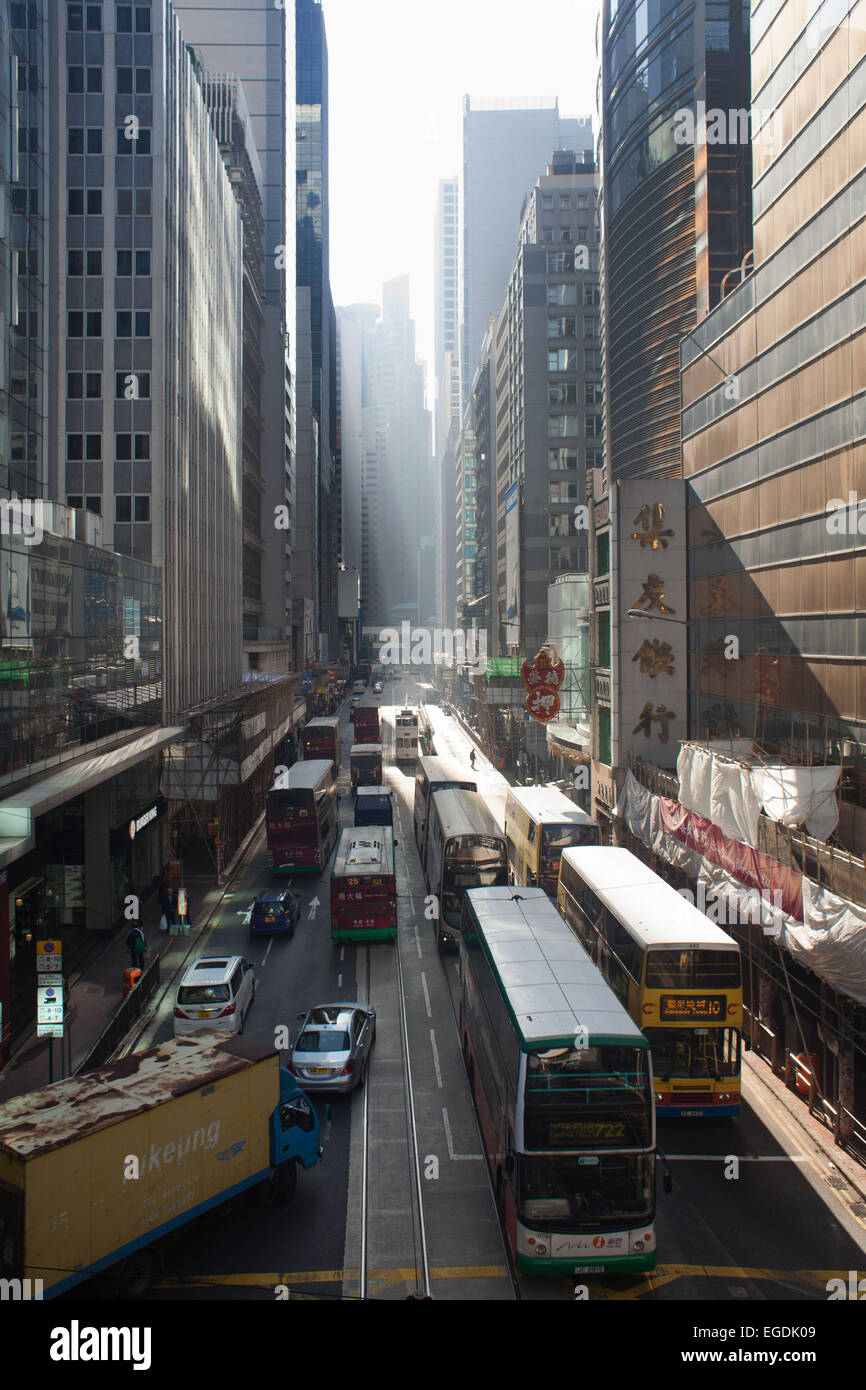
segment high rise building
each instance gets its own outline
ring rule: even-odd
[[[291,636],[294,670],[302,661],[303,615],[293,608],[293,545],[298,530],[295,509],[296,417],[295,384],[296,367],[295,100],[295,5],[274,5],[255,0],[174,0],[173,8],[179,18],[184,41],[193,45],[204,67],[210,72],[232,74],[241,80],[250,117],[252,136],[261,163],[264,230],[264,278],[261,389],[263,480],[262,503],[263,527],[268,539],[261,562],[261,590],[265,609],[259,626],[282,641]]]
[[[242,672],[241,219],[204,99],[201,70],[185,46],[173,10],[141,7],[141,14],[126,7],[67,6],[53,10],[59,59],[53,82],[51,188],[55,218],[50,273],[55,289],[57,340],[52,356],[51,491],[71,507],[101,514],[106,542],[120,553],[159,565],[163,574],[164,709],[166,720],[239,684]],[[92,33],[67,26],[98,22],[106,28]],[[191,316],[189,305],[207,310]]]
[[[455,177],[439,181],[435,219],[435,396],[434,465],[437,483],[434,500],[434,533],[436,616],[438,625],[450,627],[453,621],[445,618],[445,598],[446,576],[453,576],[455,563],[453,526],[443,526],[443,489],[450,494],[454,487],[452,458],[447,476],[443,474],[445,453],[450,432],[460,425],[459,317],[459,183]]]
[[[607,414],[606,449],[611,478],[681,476],[679,350],[681,339],[719,301],[724,275],[738,267],[751,245],[750,147],[748,131],[750,96],[748,53],[749,17],[747,0],[699,0],[679,17],[669,0],[604,0],[599,17],[601,66],[599,89],[602,128],[599,140],[602,186],[604,337]],[[713,110],[724,113],[723,127],[701,118]],[[728,130],[728,113],[736,118],[737,130]]]
[[[523,200],[549,162],[552,150],[571,148],[578,156],[593,149],[591,118],[561,118],[557,100],[531,105],[525,102],[473,100],[465,95],[463,104],[459,266],[461,411],[467,401],[482,342],[490,317],[499,314],[513,262]]]
[[[339,549],[339,481],[336,474],[336,324],[329,277],[328,83],[328,51],[321,0],[295,0],[296,36],[296,187],[297,285],[310,293],[299,297],[299,312],[309,316],[309,329],[302,334],[309,353],[310,407],[316,418],[316,428],[299,417],[298,468],[299,504],[298,525],[299,541],[308,533],[314,543],[300,552],[310,560],[296,563],[296,582],[301,593],[315,595],[317,628],[322,646],[337,643],[337,560]]]

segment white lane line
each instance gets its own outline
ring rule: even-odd
[[[338,988],[342,987],[342,973],[338,975]]]
[[[808,1156],[798,1156],[780,1155],[776,1156],[744,1155],[729,1154],[723,1155],[673,1154],[665,1154],[664,1159],[668,1161],[689,1161],[726,1162],[735,1157],[739,1162],[785,1162],[804,1163],[809,1161]]]
[[[417,924],[414,924],[413,929],[415,937],[416,946],[418,957],[422,959],[422,949]]]
[[[458,1161],[468,1161],[473,1160],[482,1161],[482,1154],[465,1155],[454,1153],[453,1141],[447,1109],[443,1107],[442,1112],[448,1150],[450,1160]]]
[[[340,956],[339,958],[341,962],[344,960],[345,950],[345,944],[341,945]]]
[[[432,1019],[432,1012],[425,972],[421,970],[420,974],[425,1001],[427,1017]]]
[[[431,1045],[433,1054],[434,1068],[437,1081],[437,1088],[442,1089],[443,1085],[437,1045],[435,1037],[435,1031],[431,1028],[430,1033]]]
[[[269,955],[273,945],[274,938],[272,936],[268,943],[265,954],[262,961],[260,968],[263,968],[267,962]]]

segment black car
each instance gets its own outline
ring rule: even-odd
[[[300,916],[300,904],[293,892],[288,887],[262,894],[254,902],[250,917],[250,931],[255,934],[284,934],[293,935]]]

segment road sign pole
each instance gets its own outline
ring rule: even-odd
[[[48,1055],[49,1071],[49,1084],[53,1083],[53,1038],[49,1037],[49,1051]]]

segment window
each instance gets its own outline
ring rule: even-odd
[[[102,501],[101,496],[92,496],[85,496],[85,508],[90,511],[98,515],[102,515]]]
[[[87,215],[102,215],[102,189],[88,189],[86,196],[86,207]]]
[[[135,275],[140,275],[149,276],[151,272],[151,254],[150,250],[142,250],[140,249],[135,251]]]
[[[554,199],[553,195],[542,195],[541,203],[543,211],[552,210],[554,206]]]
[[[131,216],[133,212],[133,189],[118,188],[116,192],[117,194],[117,212],[118,216]]]
[[[102,129],[98,127],[94,128],[88,128],[86,138],[88,154],[102,154],[103,149],[102,142]]]
[[[559,305],[576,306],[577,302],[577,286],[573,283],[560,283],[547,286],[547,301],[548,307],[555,307]]]
[[[86,337],[92,337],[101,338],[102,334],[102,315],[101,311],[89,311],[86,315]]]
[[[588,437],[601,437],[603,432],[602,425],[602,416],[597,414],[585,414],[585,432]]]
[[[565,503],[576,500],[577,496],[577,482],[563,481],[561,482],[551,482],[549,485],[549,500],[551,504],[558,504]]]
[[[135,215],[144,216],[150,215],[151,211],[151,190],[148,188],[135,190]]]
[[[81,509],[83,506],[83,497],[79,495],[67,495],[67,505],[73,509]]]
[[[573,448],[567,447],[549,448],[549,469],[557,471],[576,471],[578,460],[577,452]]]
[[[541,232],[541,242],[553,242],[553,228],[543,228]]]
[[[115,458],[120,461],[127,461],[132,459],[132,434],[117,434],[115,437]]]
[[[563,317],[548,317],[547,334],[548,339],[564,337],[572,337],[576,335],[576,317],[567,316]]]
[[[102,455],[101,438],[101,434],[87,434],[85,437],[85,457],[87,461],[96,461],[101,459]]]
[[[148,522],[150,519],[150,499],[149,495],[137,495],[134,499],[134,520],[137,522]]]
[[[146,433],[136,433],[134,436],[134,457],[137,461],[141,461],[150,459],[150,435]]]
[[[135,69],[135,90],[137,94],[150,94],[151,90],[151,69],[148,67],[140,67]]]
[[[67,434],[67,447],[66,456],[68,461],[83,461],[83,434]]]
[[[67,272],[70,277],[77,276],[83,276],[84,272],[84,254],[83,250],[77,250],[69,249],[67,255]]]
[[[135,5],[135,28],[137,33],[151,33],[151,19],[149,6],[145,5]]]
[[[130,67],[117,67],[116,80],[116,90],[118,95],[127,95],[133,93],[133,69]]]
[[[67,311],[67,336],[79,338],[83,336],[83,313],[80,311]]]
[[[574,415],[556,415],[550,417],[548,423],[548,433],[550,437],[577,437],[579,433],[578,426],[578,417]]]
[[[115,335],[119,338],[125,338],[132,337],[132,312],[128,310],[116,311],[116,322]]]
[[[577,387],[575,382],[557,382],[549,384],[549,405],[557,405],[576,404]]]
[[[84,67],[75,65],[77,66],[68,66],[67,78],[68,92],[77,94],[84,92]],[[20,80],[20,68],[19,70],[19,82]]]
[[[547,273],[573,272],[575,267],[574,262],[574,251],[556,251],[547,254]]]
[[[603,449],[587,448],[586,455],[587,468],[603,468]]]
[[[548,350],[548,371],[553,372],[576,371],[577,352],[576,348],[564,348],[566,349]]]
[[[598,338],[599,334],[599,320],[595,317],[586,317],[584,320],[584,337],[588,339]]]
[[[150,337],[150,322],[151,318],[150,311],[144,310],[139,310],[135,312],[135,337]]]
[[[116,29],[118,33],[131,33],[133,26],[133,5],[118,5],[116,11]]]
[[[599,306],[601,301],[601,295],[599,286],[588,285],[584,285],[584,306]]]
[[[73,155],[83,154],[85,150],[85,129],[82,127],[69,127],[67,134],[67,153]]]
[[[88,66],[86,72],[86,89],[88,94],[98,94],[102,92],[103,88],[102,81],[103,75],[102,68],[97,66]]]
[[[570,210],[572,207],[572,200],[571,195],[560,195],[559,206],[561,210]]]
[[[35,249],[28,250],[20,249],[16,251],[16,269],[19,277],[39,277],[39,252]]]
[[[568,226],[562,226],[560,229],[560,240],[563,242],[573,242],[573,236],[572,229]]]
[[[102,274],[102,251],[98,249],[96,250],[88,250],[86,253],[86,272],[88,276],[98,276]]]
[[[132,496],[115,494],[115,522],[131,522],[132,516]]]
[[[88,31],[102,31],[102,6],[98,4],[88,4],[85,8],[86,27]]]
[[[115,399],[150,399],[150,372],[116,372],[115,377]]]
[[[573,533],[573,518],[571,513],[567,512],[553,514],[549,516],[550,531],[549,533],[551,537],[566,537]]]
[[[574,566],[574,557],[570,548],[566,547],[552,547],[550,551],[550,564],[549,568],[552,573],[558,573],[569,572]]]
[[[69,398],[76,399],[83,397],[83,374],[79,372],[67,372],[67,395]]]
[[[128,133],[126,126],[119,126],[116,132],[116,151],[118,155],[151,154],[151,129],[139,126],[136,134]]]
[[[88,372],[86,375],[86,389],[85,394],[88,399],[100,399],[102,394],[101,383],[101,372]]]
[[[77,188],[69,188],[67,192],[67,210],[69,215],[83,215],[85,203],[85,190]]]
[[[590,371],[601,371],[601,355],[600,350],[587,348],[584,351],[584,360],[585,370]]]
[[[120,277],[132,276],[133,271],[133,253],[131,249],[122,249],[118,248],[116,251],[116,275]]]
[[[586,404],[592,404],[601,403],[603,398],[603,387],[601,382],[585,382],[584,391],[584,399]]]

